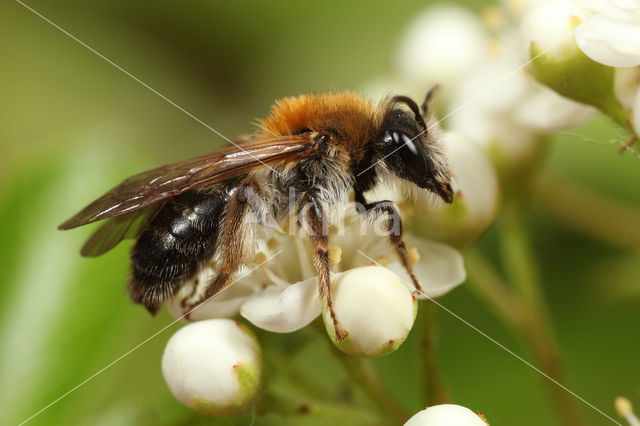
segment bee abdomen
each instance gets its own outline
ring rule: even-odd
[[[188,192],[173,199],[166,204],[139,237],[131,253],[132,272],[129,287],[130,294],[134,302],[143,304],[151,313],[156,313],[166,299],[172,297],[179,288],[181,283],[196,274],[203,263],[213,257],[219,227],[222,217],[225,200],[224,195],[193,192]]]

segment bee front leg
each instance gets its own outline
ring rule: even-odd
[[[356,191],[355,200],[359,205],[358,209],[367,220],[373,221],[381,215],[385,214],[388,216],[387,223],[387,229],[389,241],[395,250],[403,266],[409,275],[415,288],[415,293],[422,294],[422,289],[413,272],[407,248],[402,238],[403,227],[401,218],[399,213],[393,202],[388,200],[379,201],[371,203],[367,203],[362,193]],[[364,206],[364,211],[359,207]]]
[[[329,233],[329,225],[327,217],[321,202],[317,196],[316,191],[308,191],[303,197],[298,208],[298,225],[308,233],[309,240],[314,250],[314,264],[318,273],[318,280],[320,297],[326,300],[327,305],[333,324],[337,340],[343,340],[348,333],[339,327],[333,304],[329,257],[328,253]]]
[[[198,306],[217,294],[228,285],[229,279],[241,266],[244,255],[244,248],[247,235],[246,228],[244,223],[247,215],[251,208],[261,201],[259,198],[261,191],[259,184],[254,180],[248,179],[242,182],[229,202],[229,206],[221,230],[215,250],[219,253],[220,265],[215,277],[211,280],[203,294],[194,302],[187,304],[183,308],[188,319],[191,312]]]

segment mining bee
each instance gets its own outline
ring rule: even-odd
[[[66,230],[104,219],[108,219],[87,241],[80,252],[84,256],[98,256],[108,251],[125,238],[137,238],[131,252],[131,272],[128,289],[133,302],[142,304],[153,314],[187,282],[215,257],[218,270],[200,297],[188,307],[193,308],[222,290],[235,272],[248,261],[247,247],[255,241],[251,223],[265,223],[269,220],[282,221],[293,213],[315,252],[314,261],[318,273],[319,291],[332,315],[337,336],[341,336],[333,310],[331,295],[328,211],[353,196],[366,220],[381,217],[386,221],[389,241],[412,279],[416,289],[421,290],[411,270],[407,248],[402,239],[402,228],[398,212],[392,201],[367,201],[364,194],[379,184],[394,179],[436,194],[447,203],[452,202],[451,175],[442,146],[428,123],[435,124],[428,108],[433,89],[427,95],[421,109],[409,96],[395,96],[376,103],[353,93],[339,92],[285,98],[276,102],[269,116],[259,121],[258,131],[216,152],[161,167],[132,176],[90,204],[58,228]]]

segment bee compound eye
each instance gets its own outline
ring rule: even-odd
[[[394,143],[398,147],[395,149],[402,148],[403,151],[408,149],[408,153],[412,155],[418,155],[418,148],[414,140],[404,133],[396,131],[391,132],[391,137]]]

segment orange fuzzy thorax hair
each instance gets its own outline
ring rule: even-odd
[[[284,98],[277,101],[272,108],[270,115],[259,122],[262,132],[269,136],[277,136],[288,135],[307,130],[314,131],[321,131],[329,128],[339,133],[343,142],[348,145],[362,143],[373,139],[375,130],[379,128],[382,118],[383,111],[371,101],[352,92],[340,92],[336,93],[316,94]]]

